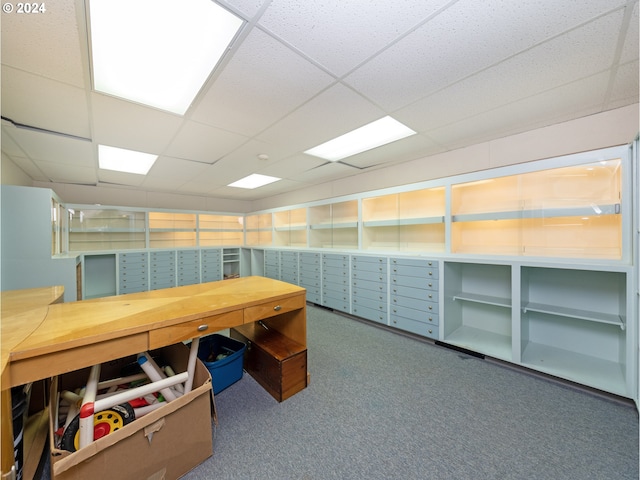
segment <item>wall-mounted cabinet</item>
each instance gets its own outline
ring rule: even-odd
[[[245,244],[248,246],[270,246],[273,242],[273,217],[271,213],[265,213],[261,214],[247,215],[244,222],[245,230]]]
[[[445,252],[445,221],[446,191],[445,187],[434,187],[372,197],[363,198],[362,203],[362,249],[367,250],[384,250],[408,252]]]
[[[330,248],[353,249],[358,248],[358,200],[351,200],[309,207],[309,246],[313,248]]]
[[[198,242],[201,247],[226,246],[239,246],[243,244],[244,229],[242,216],[234,215],[206,214],[198,214]]]
[[[69,206],[67,210],[68,218],[68,248],[70,252],[87,252],[146,248],[146,217],[144,212],[118,209],[84,208]]]
[[[622,190],[622,158],[608,158],[594,162],[456,184],[451,189],[452,232],[451,251],[457,253],[590,258],[621,260],[623,247]]]
[[[274,244],[278,246],[303,247],[307,247],[307,207],[302,207],[289,210],[279,211],[273,213],[274,233]]]
[[[149,248],[156,248],[196,247],[196,230],[197,222],[195,213],[154,212],[149,212]]]

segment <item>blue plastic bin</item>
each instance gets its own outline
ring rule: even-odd
[[[211,375],[214,394],[217,394],[242,378],[243,372],[243,359],[246,346],[244,343],[219,334],[213,334],[200,339],[198,351],[198,358],[202,361],[209,371]],[[216,360],[220,355],[225,357]]]

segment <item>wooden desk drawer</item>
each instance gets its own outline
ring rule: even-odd
[[[240,325],[243,323],[243,317],[241,309],[230,312],[211,316],[158,329],[149,332],[149,349],[153,349],[158,348],[212,333],[224,329]]]
[[[300,309],[305,306],[305,295],[296,295],[296,296],[283,299],[282,300],[269,302],[251,307],[244,308],[244,323],[249,323],[281,314],[287,312]]]

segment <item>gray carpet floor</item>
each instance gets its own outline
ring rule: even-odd
[[[224,479],[458,479],[615,479],[639,479],[638,416],[635,405],[592,394],[552,381],[388,331],[312,306],[308,307],[308,360],[311,382],[307,389],[279,404],[246,373],[241,380],[215,396],[219,422],[214,431],[214,455],[183,477],[187,480]]]

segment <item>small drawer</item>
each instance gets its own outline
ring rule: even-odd
[[[149,349],[153,349],[191,339],[197,337],[213,333],[220,330],[237,326],[242,324],[243,320],[243,315],[241,310],[236,310],[231,312],[215,315],[174,325],[149,331]]]
[[[275,316],[287,312],[304,308],[306,303],[305,300],[305,295],[298,295],[286,298],[281,300],[277,300],[246,308],[244,310],[244,323],[248,323]]]

